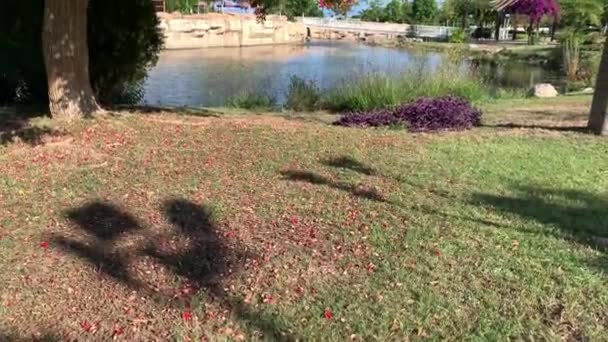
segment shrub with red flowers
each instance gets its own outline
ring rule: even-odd
[[[417,132],[450,131],[466,130],[480,125],[482,112],[475,108],[467,101],[463,99],[451,96],[437,98],[422,98],[412,103],[399,106],[393,109],[380,110],[368,112],[362,112],[348,113],[344,115],[337,121],[334,124],[342,126],[353,127],[373,127],[399,125],[406,125],[410,131]]]

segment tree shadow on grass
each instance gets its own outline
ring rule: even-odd
[[[31,146],[35,146],[43,144],[45,136],[52,136],[57,135],[57,132],[47,127],[25,127],[17,129],[8,131],[4,131],[0,130],[0,145],[5,145],[19,141],[21,141]]]
[[[238,271],[239,266],[238,261],[244,258],[243,252],[237,250],[233,250],[229,247],[212,220],[210,210],[184,199],[172,199],[165,202],[163,206],[164,214],[175,229],[178,236],[187,240],[187,246],[179,250],[167,250],[154,241],[150,241],[144,248],[144,253],[170,269],[175,274],[185,279],[193,286],[197,288],[204,288],[212,292],[215,297],[223,297],[222,279],[228,271]]]
[[[213,221],[210,209],[185,199],[170,199],[163,203],[162,210],[173,230],[167,233],[153,234],[144,230],[137,219],[114,205],[100,201],[91,202],[85,205],[66,212],[66,217],[75,224],[86,236],[86,242],[57,235],[53,236],[52,242],[62,250],[79,258],[94,266],[111,279],[129,287],[157,297],[160,293],[149,287],[128,269],[133,256],[144,255],[163,265],[195,294],[199,290],[205,291],[214,300],[229,308],[235,314],[237,319],[244,322],[276,340],[292,340],[285,332],[288,328],[278,324],[279,320],[269,319],[265,313],[254,310],[237,299],[230,297],[224,289],[225,279],[241,270],[245,259],[255,257],[252,252],[246,251],[236,240],[225,237]],[[132,234],[138,234],[144,237],[143,243],[128,247],[127,252],[117,244]],[[170,302],[176,298],[172,296],[162,303]],[[178,241],[175,245],[168,241]]]
[[[205,117],[221,117],[217,112],[207,109],[203,108],[183,107],[173,107],[151,106],[135,106],[131,105],[127,106],[123,105],[119,105],[111,107],[111,110],[116,111],[123,111],[135,114],[141,114],[145,115],[156,114],[168,114],[183,115]]]
[[[61,236],[54,235],[51,240],[56,246],[65,251],[75,255],[93,265],[102,273],[130,287],[139,287],[139,282],[129,274],[127,257],[120,251],[115,249],[115,245],[119,237],[124,234],[141,229],[140,225],[134,217],[111,204],[97,201],[75,209],[70,210],[66,213],[66,217],[77,225],[87,236],[86,242]]]
[[[48,116],[48,106],[30,105],[23,106],[9,107],[0,107],[0,145],[4,145],[18,141],[22,141],[32,146],[42,144],[44,136],[51,135],[57,135],[60,133],[47,127],[31,126],[30,119],[43,116]]]
[[[509,197],[478,193],[473,196],[472,202],[477,205],[490,206],[504,213],[515,214],[525,219],[533,220],[542,224],[556,228],[558,236],[574,241],[602,252],[608,251],[608,197],[583,191],[571,190],[559,190],[526,186],[515,189],[523,195],[519,196]],[[595,266],[608,271],[607,257],[594,263]]]
[[[377,171],[373,168],[368,166],[349,156],[339,156],[341,157],[336,157],[325,160],[322,164],[332,167],[342,169],[346,169],[354,171],[369,176],[376,175]]]
[[[493,128],[508,129],[520,129],[537,130],[541,130],[559,132],[586,133],[590,133],[588,127],[584,126],[553,126],[541,125],[529,124],[531,125],[523,124],[516,124],[510,123],[508,124],[483,125],[483,127]]]
[[[309,171],[293,170],[281,171],[281,175],[287,180],[298,182],[304,182],[312,184],[325,186],[347,192],[353,196],[379,202],[387,202],[383,195],[373,188],[369,188],[343,182],[337,182],[325,177]]]
[[[46,333],[33,335],[26,337],[22,336],[17,333],[0,331],[0,342],[56,342],[65,341],[60,336],[54,333]]]

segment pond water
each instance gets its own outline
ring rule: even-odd
[[[151,69],[145,84],[145,94],[143,102],[149,105],[172,106],[222,106],[228,98],[243,92],[255,90],[260,90],[270,94],[280,103],[284,101],[291,76],[296,76],[313,81],[322,89],[328,89],[358,76],[372,72],[395,74],[409,67],[414,63],[423,63],[431,69],[441,63],[445,56],[439,53],[417,51],[370,46],[362,44],[338,42],[314,42],[303,45],[283,45],[235,48],[223,48],[192,50],[167,50],[162,52],[157,66]],[[520,65],[476,66],[467,61],[463,61],[463,66],[478,69],[480,74],[494,85],[503,87],[526,88],[532,83],[541,81],[547,77],[541,68]]]

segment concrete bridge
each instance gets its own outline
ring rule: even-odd
[[[368,22],[356,20],[339,20],[328,18],[317,18],[305,17],[301,19],[307,30],[307,35],[312,38],[328,39],[332,39],[332,36],[353,36],[354,38],[362,36],[377,35],[390,37],[397,36],[402,36],[412,38],[418,38],[428,40],[446,40],[458,28],[454,27],[439,26],[417,25],[386,23]]]

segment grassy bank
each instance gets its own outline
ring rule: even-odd
[[[163,113],[133,114],[86,121],[59,131],[51,127],[23,134],[21,143],[3,139],[0,156],[0,340],[201,340],[506,340],[605,340],[608,331],[606,309],[608,302],[606,232],[606,139],[578,133],[585,123],[590,97],[565,97],[552,100],[522,100],[485,105],[484,127],[464,133],[413,136],[402,131],[347,129],[325,124],[325,115],[301,114],[308,121],[270,116]]]

